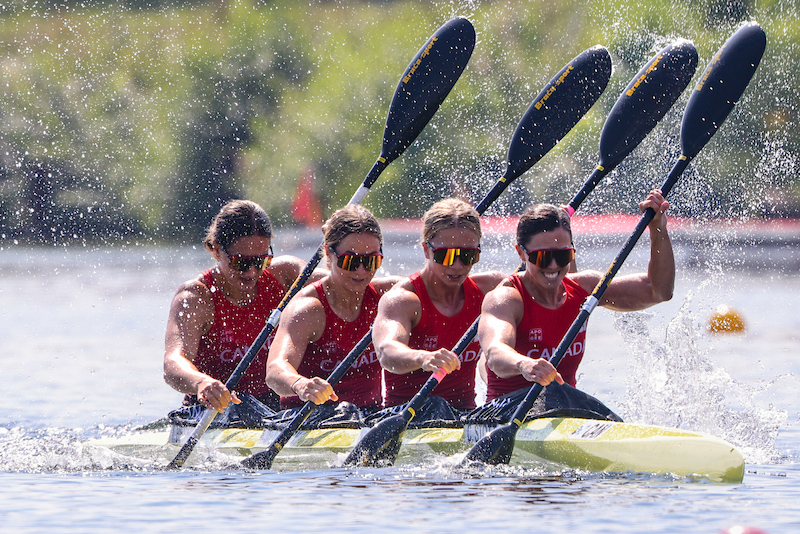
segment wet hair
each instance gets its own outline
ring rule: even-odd
[[[231,200],[222,207],[209,226],[203,243],[206,249],[211,251],[213,243],[219,244],[223,249],[231,245],[239,238],[253,236],[272,237],[272,228],[270,220],[265,211],[257,203],[247,200]]]
[[[381,230],[378,222],[374,215],[366,208],[358,204],[350,204],[336,211],[324,225],[322,229],[324,237],[324,242],[327,247],[334,248],[346,237],[351,234],[371,234],[376,236],[382,245],[383,242]]]
[[[518,224],[516,235],[517,243],[524,248],[531,237],[540,233],[545,232],[552,231],[558,228],[562,228],[569,232],[570,240],[572,237],[569,215],[565,211],[551,204],[540,204],[528,207],[520,217]]]
[[[480,215],[470,204],[455,198],[448,198],[435,203],[423,216],[422,243],[429,243],[441,231],[450,228],[464,228],[475,232],[480,240],[482,233],[480,223]]]

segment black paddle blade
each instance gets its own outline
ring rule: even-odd
[[[751,80],[765,50],[767,37],[762,29],[755,21],[744,25],[729,38],[712,60],[693,92],[686,107],[681,130],[681,147],[683,155],[691,159],[701,150],[725,120]]]
[[[392,161],[405,151],[428,123],[445,99],[467,65],[475,46],[476,34],[473,25],[465,18],[457,17],[442,25],[419,51],[412,61],[399,82],[391,103],[384,132],[381,156],[387,163]]]
[[[281,449],[273,445],[269,448],[243,460],[240,465],[245,468],[252,469],[266,470],[270,469],[275,458]]]
[[[504,177],[507,182],[511,182],[525,172],[555,146],[577,123],[593,105],[605,89],[611,76],[612,68],[611,58],[606,48],[599,45],[586,50],[571,61],[553,78],[537,96],[520,121],[513,135],[508,154],[507,170]]]
[[[600,140],[600,165],[608,172],[621,162],[647,135],[671,108],[689,83],[695,72],[698,61],[698,55],[693,43],[686,41],[681,41],[664,48],[640,70],[623,92],[612,109],[604,125]]]
[[[356,445],[345,459],[344,466],[368,466],[391,465],[398,454],[408,422],[402,415],[395,415],[380,422],[368,431]]]
[[[513,453],[516,433],[518,427],[512,423],[497,428],[478,441],[468,452],[461,464],[466,465],[472,462],[481,462],[486,464],[495,465],[502,463],[508,464]]]

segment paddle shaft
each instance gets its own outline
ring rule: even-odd
[[[655,215],[655,211],[649,207],[642,215],[636,227],[606,272],[582,306],[578,315],[559,344],[550,362],[557,367],[590,315],[596,307],[611,282]],[[536,383],[530,389],[523,400],[513,414],[511,423],[517,427],[521,425],[543,388],[542,384]],[[691,160],[686,156],[682,155],[674,166],[661,188],[664,198],[668,194]]]
[[[388,164],[399,156],[416,138],[435,113],[465,68],[475,44],[475,32],[470,22],[463,17],[456,17],[441,27],[418,52],[404,73],[393,97],[385,127],[381,154],[349,204],[360,203]],[[316,405],[308,401],[295,416],[285,431],[280,434],[269,448],[263,452],[261,459],[253,462],[254,466],[270,466],[275,455],[310,415]],[[345,359],[337,365],[329,380],[333,379],[332,385],[336,383],[360,354],[371,342],[371,329]],[[306,276],[303,286],[324,254],[324,241],[311,260],[316,262],[312,268],[310,262],[300,276]],[[269,336],[262,331],[258,339],[263,344]],[[431,82],[427,81],[429,76],[438,76]],[[298,285],[299,277],[292,288]],[[255,357],[256,350],[250,359]]]
[[[405,71],[395,91],[386,121],[380,155],[361,185],[351,199],[350,204],[361,202],[384,169],[410,146],[438,109],[464,70],[474,48],[475,40],[475,29],[466,18],[458,17],[449,21],[438,30],[417,53]],[[289,302],[307,282],[324,255],[324,241],[277,307],[270,315],[264,327],[226,382],[226,387],[232,391],[278,324],[282,312]],[[172,469],[181,467],[216,416],[217,411],[206,409],[192,434],[166,468]]]
[[[681,125],[681,148],[682,154],[670,172],[661,189],[664,196],[668,194],[690,162],[708,142],[728,116],[748,85],[762,57],[766,44],[766,37],[762,29],[756,23],[747,23],[729,38],[708,66],[688,102]],[[557,366],[625,260],[644,231],[655,215],[653,209],[648,209],[642,216],[632,235],[586,301],[581,310],[557,348],[551,363]],[[512,416],[511,426],[519,427],[543,388],[539,383],[533,385]]]
[[[425,401],[430,395],[439,383],[446,375],[440,371],[435,371],[426,381],[422,387],[407,404],[402,414],[403,418],[410,422]],[[471,325],[457,343],[452,352],[460,356],[472,342],[477,333],[480,317],[478,317]]]

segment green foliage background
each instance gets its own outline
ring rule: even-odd
[[[596,164],[598,138],[604,119],[622,89],[649,58],[674,38],[692,39],[701,57],[695,81],[715,52],[743,20],[757,20],[768,34],[768,50],[746,96],[673,193],[674,212],[697,217],[797,215],[798,79],[800,24],[797,1],[678,0],[673,3],[622,0],[382,1],[216,1],[210,2],[10,2],[0,12],[0,232],[4,240],[58,243],[100,240],[169,240],[195,243],[222,202],[231,197],[248,197],[262,204],[278,225],[291,223],[289,207],[300,174],[312,169],[326,215],[346,203],[378,156],[385,116],[398,80],[415,53],[439,26],[454,16],[467,16],[477,28],[478,42],[468,68],[419,140],[384,172],[365,204],[382,217],[417,217],[434,201],[453,194],[478,201],[504,171],[504,157],[515,125],[537,93],[573,56],[598,43],[611,51],[615,69],[609,88],[585,118],[554,150],[512,186],[491,210],[499,214],[517,212],[532,201],[567,202]],[[677,157],[680,120],[689,91],[648,138],[584,204],[584,212],[632,212],[646,191],[660,183]]]

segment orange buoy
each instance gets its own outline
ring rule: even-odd
[[[745,329],[745,324],[739,312],[727,305],[719,305],[711,315],[708,321],[708,330],[713,333],[742,333]]]

